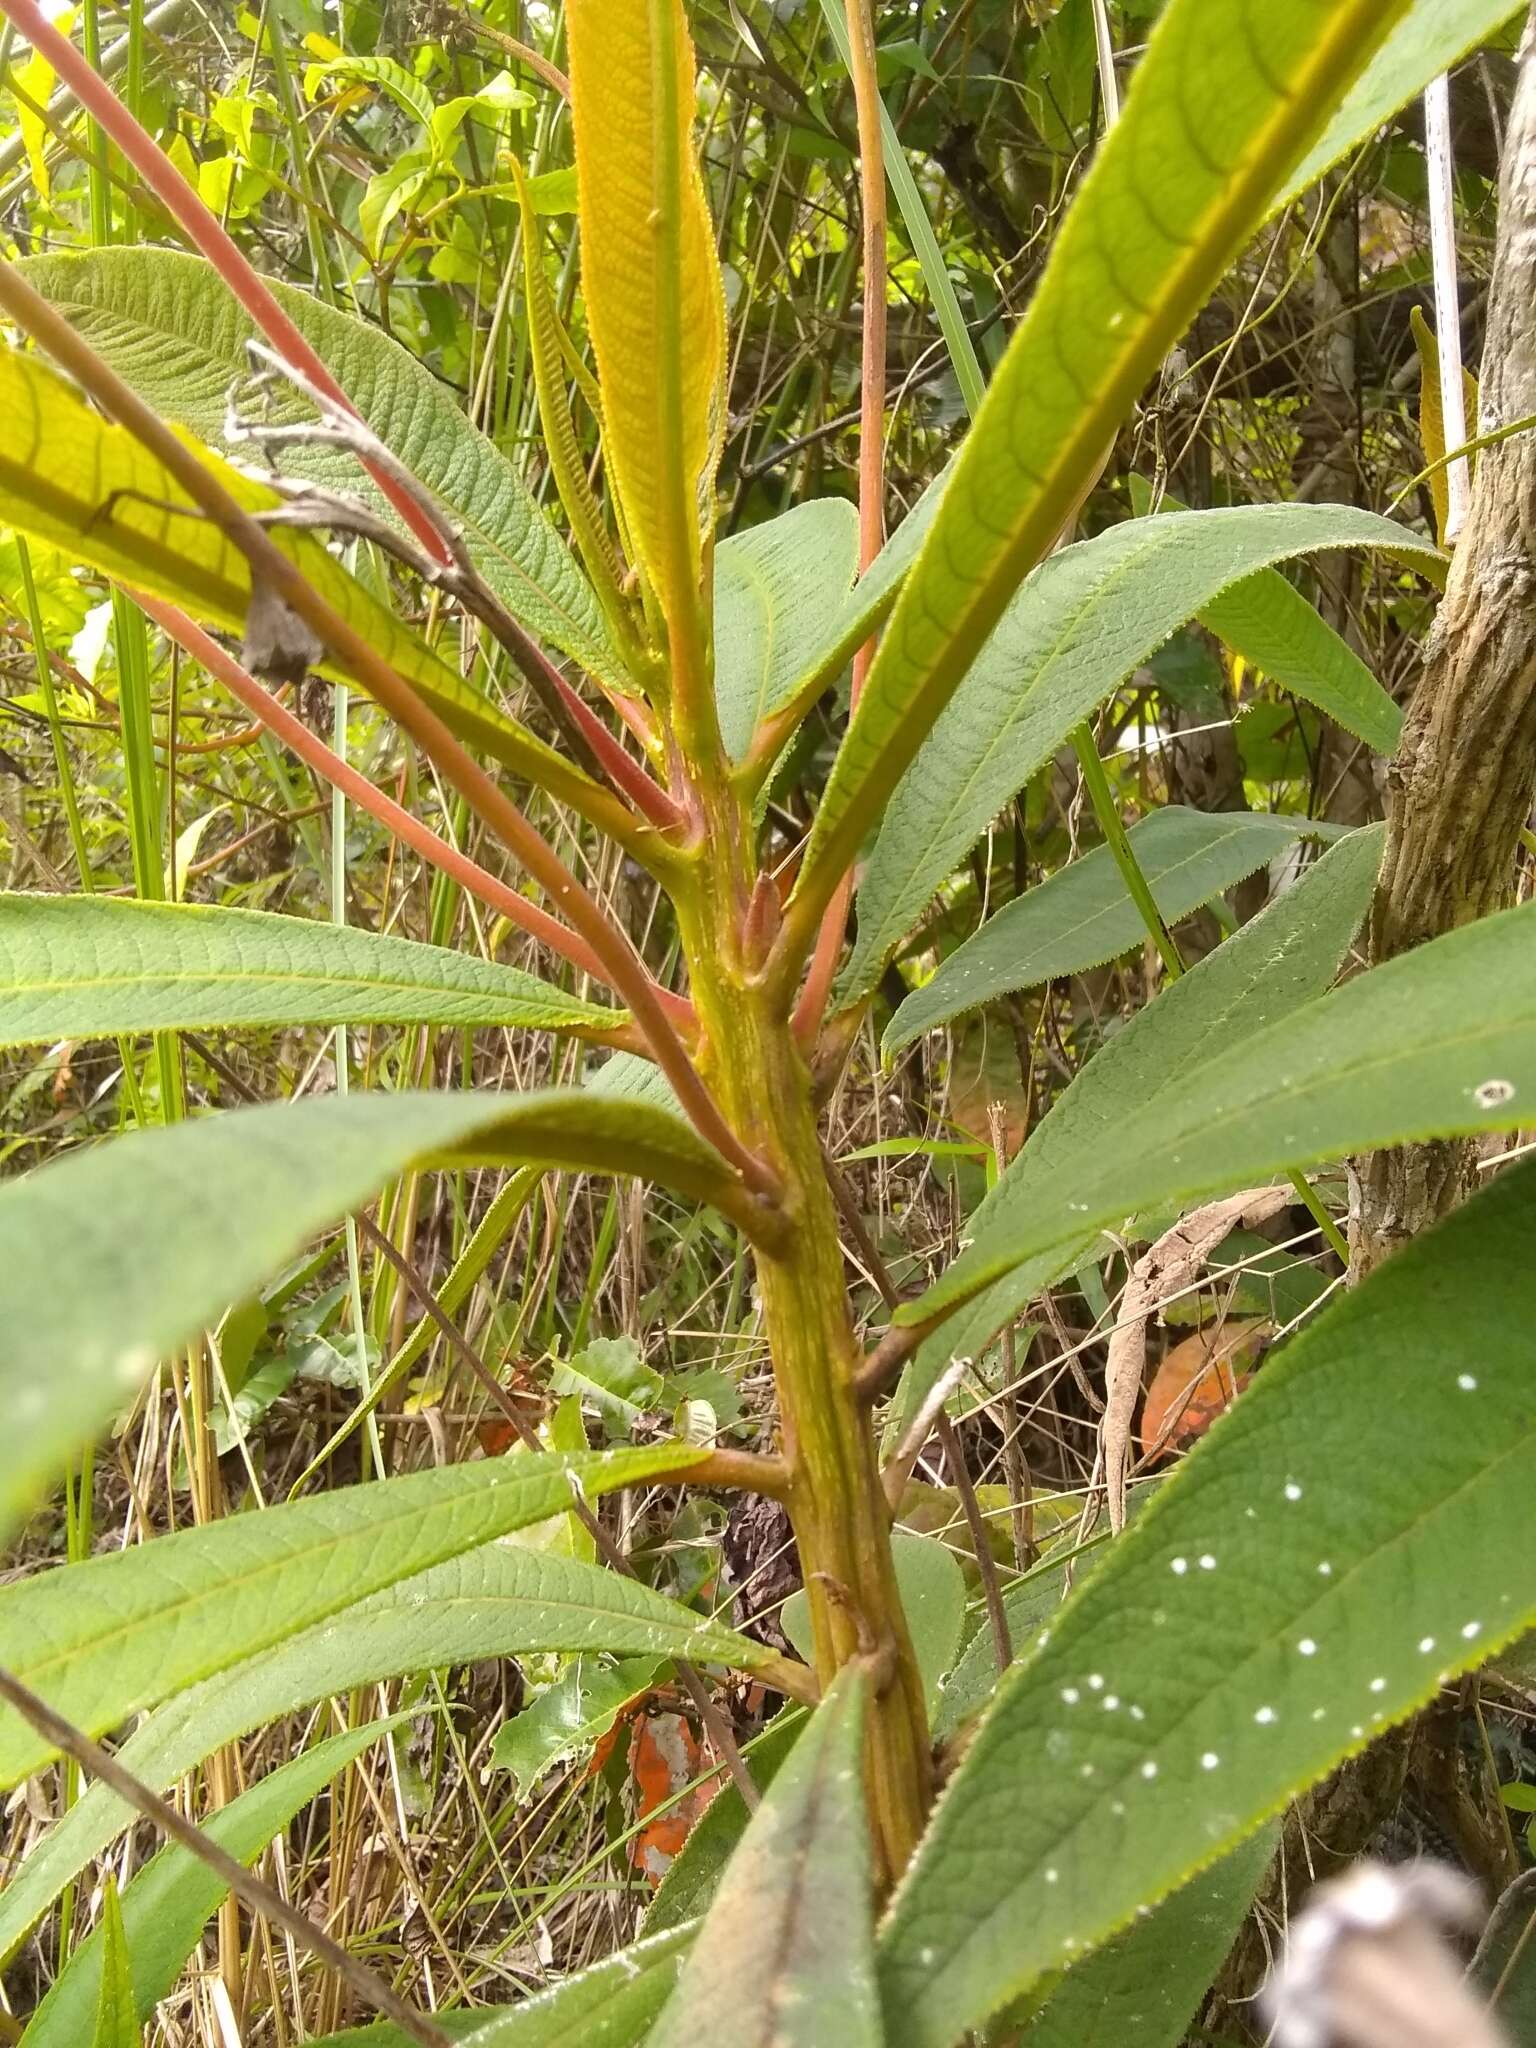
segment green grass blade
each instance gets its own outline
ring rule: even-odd
[[[142,2034],[138,2024],[132,1975],[116,1880],[109,1874],[104,1891],[100,1935],[99,1989],[92,2048],[142,2048]]]
[[[882,1985],[894,2048],[940,2048],[1209,1865],[1293,1796],[1529,1624],[1536,1602],[1528,1565],[1536,1523],[1536,1414],[1528,1365],[1536,1276],[1529,1249],[1536,1162],[1524,1162],[1345,1296],[1275,1359],[1168,1481],[998,1692],[895,1899],[882,1942]]]

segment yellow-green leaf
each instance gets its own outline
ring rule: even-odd
[[[698,629],[703,540],[723,426],[724,296],[710,219],[691,141],[695,65],[681,0],[572,0],[567,10],[586,308],[603,393],[607,454],[634,548],[675,634]]]

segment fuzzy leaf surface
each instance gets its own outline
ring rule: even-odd
[[[639,1582],[565,1555],[493,1542],[363,1598],[293,1638],[196,1684],[159,1708],[118,1751],[121,1762],[154,1790],[163,1790],[218,1747],[318,1700],[392,1678],[490,1659],[546,1652],[608,1651],[626,1656],[683,1657],[748,1671],[772,1656],[765,1647],[672,1601]],[[92,1784],[15,1869],[0,1897],[0,1961],[8,1957],[66,1884],[133,1822],[132,1812],[106,1785]]]
[[[0,893],[0,978],[8,996],[0,1020],[0,1044],[15,1045],[159,1030],[404,1023],[588,1031],[621,1023],[625,1014],[565,995],[525,973],[452,950],[315,920],[252,910],[88,896]]]
[[[118,1139],[72,1155],[0,1189],[0,1322],[16,1336],[0,1360],[9,1425],[0,1453],[0,1522],[23,1513],[73,1450],[122,1405],[162,1359],[267,1278],[311,1238],[410,1166],[537,1163],[656,1177],[691,1193],[735,1205],[733,1174],[675,1113],[635,1095],[608,1095],[599,1087],[511,1097],[413,1093],[322,1099],[236,1111]],[[57,1257],[69,1247],[71,1286],[57,1286]],[[129,1215],[137,1226],[129,1242],[122,1227]]]
[[[891,1054],[928,1030],[1003,994],[1095,967],[1145,942],[1146,930],[1108,847],[1100,845],[993,914],[899,1009],[886,1032],[882,1050]],[[1127,835],[1165,921],[1175,922],[1308,837],[1336,838],[1337,829],[1298,817],[1246,812],[1208,813],[1166,805],[1133,826]]]
[[[1162,514],[1129,521],[1056,554],[1029,579],[920,750],[890,802],[859,890],[859,936],[840,991],[844,1002],[866,993],[927,902],[1002,808],[1069,736],[1186,620],[1256,569],[1315,550],[1355,546],[1379,548],[1429,564],[1440,560],[1432,544],[1392,521],[1350,507],[1269,505]]]
[[[879,2048],[882,2035],[874,1980],[869,1857],[861,1762],[867,1682],[857,1670],[848,1670],[820,1706],[776,1776],[725,1871],[676,1988],[650,2039],[650,2048],[800,2048]]]
[[[577,1494],[593,1498],[664,1470],[685,1469],[700,1455],[673,1443],[641,1449],[571,1455],[529,1454],[419,1472],[174,1533],[128,1551],[101,1555],[15,1583],[0,1593],[0,1659],[68,1718],[94,1735],[107,1731],[133,1713],[291,1638],[369,1595],[509,1532],[560,1515]],[[0,1782],[13,1785],[49,1758],[48,1746],[9,1708],[0,1717]]]
[[[1262,0],[1169,0],[1135,74],[1122,118],[1101,145],[1056,237],[1041,282],[990,386],[912,572],[899,598],[824,795],[796,893],[818,912],[1000,620],[1013,593],[1067,524],[1127,409],[1260,221],[1275,191],[1407,6],[1409,0],[1303,0],[1279,9]]]
[[[476,565],[511,613],[534,635],[607,680],[624,680],[595,597],[579,566],[508,460],[463,414],[452,392],[398,343],[365,321],[275,279],[268,282],[279,303],[320,354],[369,426],[461,525]],[[229,386],[247,368],[246,345],[256,330],[233,296],[198,256],[167,249],[127,248],[40,256],[20,265],[28,279],[155,410],[211,445],[221,446]],[[283,455],[284,472],[354,497],[393,519],[387,501],[352,456],[333,447],[290,447]],[[314,417],[301,395],[276,388],[269,396],[272,420],[285,424]]]
[[[828,641],[835,638],[848,610],[858,564],[857,510],[844,499],[823,499],[798,505],[776,518],[719,542],[715,555],[715,684],[721,733],[728,753],[737,760],[745,754],[760,720],[792,698],[805,673]]]
[[[1193,1093],[1193,1078],[1207,1062],[1316,1000],[1330,985],[1368,908],[1381,856],[1383,829],[1377,825],[1349,835],[1264,911],[1144,1007],[1092,1057],[1036,1129],[971,1219],[969,1230],[977,1246],[985,1246],[1024,1188],[1043,1189],[1081,1172],[1085,1161],[1118,1145],[1120,1130]],[[976,1356],[1039,1291],[1094,1251],[1098,1231],[1090,1226],[1066,1243],[1024,1258],[926,1337],[907,1372],[888,1424],[887,1442],[896,1437],[954,1355]]]
[[[1528,1368],[1536,1273],[1528,1250],[1536,1162],[1524,1162],[1379,1269],[1279,1353],[1154,1497],[1026,1660],[1006,1677],[896,1896],[881,1944],[888,2035],[897,2048],[938,2048],[1186,1882],[1292,1797],[1529,1623],[1536,1601],[1527,1564],[1536,1527],[1536,1388]]]

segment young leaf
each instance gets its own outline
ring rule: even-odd
[[[605,447],[633,545],[674,633],[701,633],[700,590],[703,533],[712,522],[713,481],[724,428],[725,305],[712,225],[693,151],[694,59],[681,0],[572,0],[567,13],[586,310],[603,393]]]
[[[76,392],[38,358],[0,348],[0,412],[12,425],[0,452],[0,522],[53,545],[128,587],[168,599],[205,621],[257,638],[260,627],[246,559],[198,510],[155,456],[126,431],[88,408]],[[333,558],[316,534],[281,525],[272,528],[272,540],[301,567],[312,585],[459,734],[543,785],[574,788],[588,779],[462,680]],[[236,472],[209,450],[202,456],[232,497],[250,512],[272,511],[283,502],[275,491]]]
[[[844,499],[825,499],[802,504],[761,525],[723,540],[716,549],[714,565],[715,688],[722,739],[729,754],[738,761],[746,754],[760,721],[794,695],[805,671],[843,624],[858,564],[857,510]]]
[[[1270,505],[1165,514],[1126,522],[1056,555],[1030,578],[921,750],[890,802],[859,890],[859,937],[839,998],[850,1002],[876,984],[885,960],[998,811],[1065,740],[1177,627],[1254,569],[1316,549],[1348,546],[1377,547],[1428,565],[1440,560],[1431,544],[1391,521],[1349,507]]]
[[[159,1792],[224,1743],[327,1697],[413,1673],[526,1654],[607,1650],[628,1657],[685,1658],[752,1671],[773,1660],[770,1649],[660,1595],[641,1583],[569,1557],[495,1542],[457,1557],[354,1602],[315,1626],[195,1685],[155,1711],[118,1752],[123,1765]],[[132,1810],[99,1782],[90,1787],[12,1872],[0,1896],[0,1963],[8,1959],[61,1889],[133,1822]]]
[[[368,322],[271,278],[267,288],[340,380],[362,418],[461,526],[476,566],[506,607],[537,639],[562,651],[604,681],[623,684],[625,675],[588,582],[507,457],[459,411],[450,389],[400,345]],[[233,295],[200,257],[177,251],[136,247],[42,256],[18,265],[28,279],[154,409],[214,447],[222,445],[230,383],[246,369],[246,344],[257,332]],[[360,500],[391,519],[389,504],[350,454],[316,444],[284,450],[284,471]],[[312,418],[314,409],[297,391],[279,388],[267,394],[265,417],[281,425]]]
[[[1146,928],[1108,847],[1099,846],[1005,906],[948,957],[935,975],[901,1005],[885,1034],[883,1051],[893,1053],[930,1029],[1001,995],[1096,966],[1145,942]],[[1128,836],[1164,920],[1175,922],[1309,836],[1335,838],[1337,830],[1299,817],[1247,812],[1205,813],[1168,805],[1133,826]]]
[[[100,1981],[92,2048],[142,2048],[142,2035],[138,2022],[130,1960],[115,1877],[108,1874],[102,1901]]]
[[[1536,1471],[1536,1417],[1527,1362],[1536,1283],[1528,1240],[1536,1161],[1515,1166],[1439,1228],[1404,1249],[1279,1353],[1158,1493],[998,1694],[897,1894],[882,1942],[882,1989],[894,2048],[940,2048],[1196,1874],[1287,1800],[1528,1624],[1536,1605],[1528,1568]]]
[[[467,2048],[638,2048],[671,1992],[696,1929],[690,1924],[648,1937],[538,1995],[499,2010],[435,2012],[434,2023]],[[310,2048],[412,2048],[405,2035],[390,2023],[380,2023],[311,2042]]]
[[[138,2017],[146,2019],[173,1988],[180,1970],[227,1891],[225,1880],[183,1845],[167,1845],[128,1885],[122,1899],[122,1930],[132,1970],[132,1991]],[[238,1861],[248,1863],[359,1754],[406,1717],[372,1723],[319,1744],[266,1776],[204,1823],[205,1832]],[[80,1944],[30,2020],[27,2030],[29,2048],[79,2048],[106,1988],[104,1981],[110,1946],[110,1921]]]
[[[505,1722],[497,1734],[491,1756],[492,1767],[510,1772],[517,1797],[525,1797],[548,1769],[604,1737],[627,1707],[653,1689],[668,1668],[664,1660],[641,1657],[607,1665],[581,1658],[530,1706]]]
[[[1272,1822],[1066,1974],[1016,2036],[1016,2048],[1179,2048],[1235,1938],[1278,1842],[1279,1828]]]
[[[925,544],[894,611],[827,788],[797,890],[802,927],[814,922],[932,726],[994,629],[1012,593],[1067,523],[1126,410],[1260,220],[1272,193],[1406,6],[1408,0],[1303,0],[1279,9],[1254,0],[1168,0],[1135,76],[1122,119],[1103,144],[1065,219],[1030,307],[988,391]]]
[[[348,927],[257,911],[87,896],[0,894],[0,976],[8,995],[0,1020],[0,1044],[16,1045],[160,1030],[421,1022],[450,1026],[494,1025],[587,1033],[621,1024],[626,1014],[575,999],[521,972],[462,953]]]
[[[661,1407],[664,1383],[661,1375],[643,1362],[634,1338],[595,1339],[569,1359],[556,1362],[551,1381],[553,1391],[589,1402],[623,1426],[633,1423],[642,1413]]]
[[[1319,139],[1274,199],[1271,212],[1285,207],[1351,149],[1369,140],[1391,115],[1417,97],[1433,78],[1456,67],[1478,44],[1492,36],[1515,13],[1506,0],[1414,0],[1347,93]]]
[[[1007,1214],[1020,1187],[1066,1183],[1088,1160],[1119,1147],[1121,1129],[1192,1093],[1192,1078],[1205,1063],[1315,999],[1329,987],[1367,910],[1381,856],[1383,829],[1378,826],[1351,833],[1262,913],[1130,1019],[1089,1061],[1040,1124],[973,1217],[968,1228],[976,1244],[989,1245],[999,1218]],[[899,1434],[954,1355],[978,1356],[1003,1325],[1018,1315],[1041,1289],[1092,1253],[1098,1233],[1091,1225],[1068,1243],[1022,1261],[926,1338],[908,1370],[888,1423],[888,1442]]]
[[[704,1454],[672,1443],[582,1455],[528,1454],[430,1470],[319,1496],[167,1536],[128,1551],[108,1553],[10,1585],[0,1592],[0,1662],[18,1674],[60,1712],[93,1735],[289,1638],[366,1597],[495,1538],[560,1514],[575,1496],[594,1497],[665,1471],[685,1471]],[[49,1759],[49,1747],[9,1708],[0,1715],[0,1784],[13,1785]]]
[[[438,1094],[360,1095],[244,1110],[141,1133],[68,1157],[0,1190],[0,1324],[13,1335],[0,1360],[8,1427],[0,1453],[0,1525],[23,1512],[72,1450],[121,1405],[158,1362],[271,1274],[312,1236],[412,1165],[541,1163],[655,1177],[735,1210],[734,1176],[673,1112],[639,1098],[589,1088],[507,1097]],[[58,1287],[56,1261],[61,1245],[69,1248],[71,1285]],[[127,1216],[137,1225],[130,1245],[121,1232]]]
[[[867,1682],[860,1670],[848,1668],[816,1712],[774,1781],[728,1866],[674,1992],[648,2042],[656,2048],[819,2048],[833,2040],[842,2048],[878,2048],[883,2038],[874,1984],[869,1857],[862,1759]]]

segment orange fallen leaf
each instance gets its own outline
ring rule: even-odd
[[[1265,1318],[1225,1322],[1198,1332],[1171,1348],[1159,1365],[1147,1394],[1141,1422],[1140,1441],[1143,1457],[1162,1457],[1199,1439],[1249,1381],[1274,1324]]]

